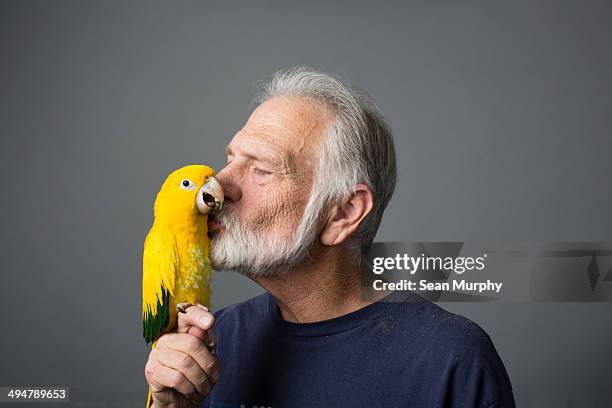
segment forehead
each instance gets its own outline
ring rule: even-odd
[[[237,154],[243,148],[291,157],[298,157],[313,152],[314,148],[321,140],[324,132],[330,120],[330,115],[321,104],[309,99],[283,96],[273,98],[263,103],[255,109],[244,126],[234,137],[228,147],[228,153]]]

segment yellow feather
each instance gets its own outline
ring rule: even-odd
[[[179,266],[179,257],[177,248],[175,235],[171,228],[161,225],[154,225],[148,234],[144,244],[143,263],[143,273],[142,288],[143,292],[142,307],[143,319],[146,311],[151,315],[156,312],[156,304],[162,302],[162,287],[169,291],[171,296],[173,296],[177,269]]]

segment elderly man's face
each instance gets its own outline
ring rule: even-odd
[[[211,260],[216,269],[234,269],[244,273],[257,274],[273,273],[275,268],[290,265],[297,252],[304,251],[312,242],[295,242],[295,235],[302,223],[316,224],[313,219],[303,220],[303,213],[310,196],[316,161],[316,149],[330,120],[320,106],[310,100],[286,97],[276,97],[265,102],[254,111],[243,128],[235,135],[227,148],[227,165],[216,176],[223,187],[226,199],[223,212],[209,223],[212,238]],[[312,230],[317,225],[307,225]]]

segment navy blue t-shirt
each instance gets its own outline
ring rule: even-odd
[[[398,292],[352,313],[334,319],[313,323],[292,323],[284,320],[273,297],[267,293],[218,311],[213,331],[217,339],[217,352],[220,364],[220,379],[202,406],[213,408],[248,408],[257,407],[286,408],[337,407],[413,407],[420,408],[439,407],[502,408],[515,406],[509,379],[502,362],[489,337],[478,325],[463,317],[448,312],[414,294],[402,294]]]

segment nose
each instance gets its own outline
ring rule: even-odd
[[[226,165],[221,171],[219,171],[215,177],[220,184],[223,189],[225,198],[225,202],[236,202],[240,200],[242,195],[240,185],[238,181],[236,172],[230,168],[230,165]]]

